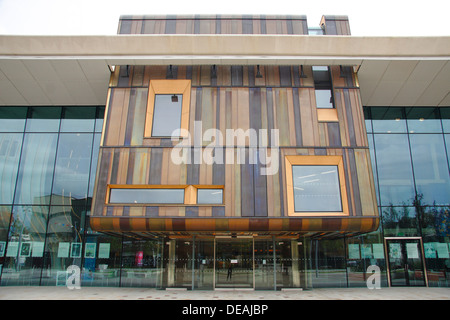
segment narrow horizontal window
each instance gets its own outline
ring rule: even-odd
[[[139,204],[184,204],[184,195],[185,189],[153,189],[149,188],[145,189],[129,188],[120,189],[118,188],[116,189],[111,189],[110,192],[109,203],[116,203]]]
[[[197,192],[197,203],[200,204],[222,204],[223,202],[223,189],[198,189]]]
[[[323,166],[325,165],[312,166],[294,165],[292,168],[293,176],[294,202],[294,212],[341,212],[342,210],[338,166]]]

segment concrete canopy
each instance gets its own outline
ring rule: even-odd
[[[369,37],[335,36],[263,35],[125,35],[103,36],[14,36],[2,35],[0,39],[0,105],[105,105],[111,65],[120,65],[287,65],[334,65],[353,66],[358,73],[361,90],[362,103],[366,106],[450,106],[450,37]]]

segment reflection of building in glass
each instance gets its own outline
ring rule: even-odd
[[[81,267],[81,286],[95,286],[205,289],[228,288],[267,289],[366,286],[367,269],[371,264],[381,268],[382,286],[449,286],[450,103],[445,83],[450,83],[445,37],[376,39],[341,37],[351,34],[346,16],[323,16],[319,28],[309,29],[305,16],[122,16],[119,22],[120,37],[111,37],[106,48],[104,42],[81,37],[89,50],[89,60],[76,38],[69,37],[74,46],[59,46],[60,37],[33,39],[45,42],[38,48],[17,45],[24,37],[10,37],[0,54],[0,70],[6,77],[0,84],[0,285],[63,285],[68,265]],[[51,58],[41,48],[55,48]],[[151,44],[145,34],[153,34]],[[49,90],[49,83],[59,90]]]

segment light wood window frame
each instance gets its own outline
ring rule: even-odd
[[[172,80],[150,80],[148,95],[146,118],[145,121],[144,138],[161,138],[160,136],[156,137],[152,137],[153,120],[155,104],[155,96],[159,94],[171,94],[169,95],[177,94],[182,95],[182,103],[181,118],[180,129],[186,129],[180,131],[180,137],[184,137],[187,136],[187,132],[189,125],[190,98],[191,90],[191,80]]]
[[[343,160],[342,156],[314,156],[297,155],[293,156],[285,156],[285,171],[287,195],[287,206],[288,216],[348,216],[349,214],[348,202]],[[336,212],[296,212],[295,209],[294,195],[293,176],[293,171],[292,166],[296,165],[313,166],[337,166],[338,170],[342,211]]]
[[[221,189],[224,197],[224,185],[139,185],[107,184],[107,190],[106,195],[105,204],[110,205],[115,205],[124,206],[122,205],[133,206],[153,205],[160,206],[181,206],[185,205],[206,206],[224,206],[223,200],[221,204],[197,204],[197,189]],[[162,204],[154,203],[141,203],[137,204],[131,203],[110,203],[110,194],[112,189],[184,189],[184,204],[178,203],[160,203]]]

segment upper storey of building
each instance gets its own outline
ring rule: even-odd
[[[306,16],[210,16],[122,16],[117,36],[0,36],[0,105],[91,105],[105,104],[111,66],[119,65],[341,65],[354,67],[358,74],[363,106],[450,106],[450,97],[448,86],[450,79],[450,37],[351,37],[347,16],[324,16],[318,25],[323,31],[323,35],[308,35],[308,27],[315,24],[306,23]]]
[[[308,26],[306,15],[124,15],[120,17],[118,34],[244,34],[289,35],[350,35],[350,29],[347,16],[324,16],[319,24],[314,28]]]

